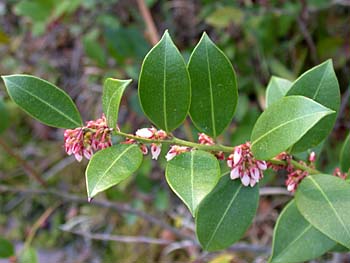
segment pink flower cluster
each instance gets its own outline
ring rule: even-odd
[[[267,170],[267,165],[265,161],[256,160],[253,155],[250,148],[250,142],[246,142],[246,143],[235,147],[234,152],[230,154],[227,160],[227,164],[231,169],[230,176],[232,180],[239,178],[244,186],[250,185],[252,188],[263,176],[263,170]]]
[[[141,138],[157,140],[163,140],[167,138],[167,134],[165,131],[161,130],[157,130],[156,128],[152,127],[150,128],[146,128],[138,129],[135,134],[139,137]],[[161,152],[161,144],[153,143],[151,145],[151,149],[152,159],[153,159],[157,160]],[[146,145],[142,144],[140,144],[141,149],[144,155],[148,154],[148,149]]]
[[[86,159],[90,159],[94,152],[111,146],[112,144],[110,130],[107,125],[106,117],[103,114],[102,117],[96,120],[93,120],[86,122],[86,126],[73,129],[69,129],[65,130],[64,135],[64,142],[65,150],[69,156],[70,155],[74,154],[75,158],[80,162],[84,156]]]
[[[215,144],[212,138],[207,135],[203,133],[199,133],[198,136],[198,141],[200,144],[207,145],[213,145]],[[225,156],[224,152],[220,151],[221,152],[212,152],[217,158],[217,159],[221,160],[225,160]]]

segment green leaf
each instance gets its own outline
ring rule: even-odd
[[[21,253],[19,257],[19,263],[37,263],[38,261],[37,251],[34,248],[30,247],[25,247],[23,251]]]
[[[312,99],[326,107],[337,112],[340,105],[340,96],[339,85],[333,67],[332,60],[327,60],[327,61],[311,69],[303,74],[293,83],[291,89],[287,92],[287,96],[296,95],[301,95]],[[328,136],[332,129],[336,119],[336,114],[334,114],[326,117],[305,134],[292,148],[292,152],[295,153],[304,151],[319,144],[324,139]]]
[[[79,113],[75,105],[69,96],[62,90],[50,83],[42,79],[28,75],[18,75],[2,76],[9,94],[12,99],[17,105],[34,118],[49,126],[61,128],[74,128],[82,126],[82,121]]]
[[[340,155],[340,166],[342,171],[344,172],[348,172],[350,168],[350,133],[349,133],[342,147]]]
[[[296,194],[296,204],[299,210],[306,220],[307,220],[320,231],[332,239],[344,246],[350,249],[350,185],[342,179],[331,175],[320,174],[306,177],[298,187]]]
[[[184,61],[180,53],[172,41],[167,30],[158,44],[154,46],[144,59],[140,75],[139,84],[139,97],[142,108],[147,117],[158,127],[169,132],[180,126],[187,116],[190,104],[190,99],[191,95],[189,75]]]
[[[211,251],[219,250],[227,248],[242,237],[250,225],[256,212],[259,198],[259,191],[257,186],[253,187],[244,187],[239,180],[231,180],[229,176],[223,176],[212,192],[207,195],[199,205],[196,216],[196,231],[198,239],[204,250]]]
[[[8,258],[14,255],[14,248],[12,244],[12,243],[7,240],[0,237],[0,258]]]
[[[190,113],[191,118],[195,126],[201,131],[215,138],[231,123],[237,104],[238,95],[236,77],[234,70],[229,60],[224,54],[210,39],[205,32],[193,51],[188,64],[188,70],[190,75],[192,96],[191,102]]]
[[[289,80],[281,78],[274,76],[272,76],[268,84],[266,91],[266,107],[270,107],[268,106],[285,96],[292,84]]]
[[[187,152],[177,156],[175,158],[168,162],[166,169],[166,178],[169,185],[179,198],[184,202],[194,216],[194,214],[199,204],[202,200],[216,185],[220,177],[220,167],[216,158],[211,154],[207,152],[197,150],[195,151]]]
[[[114,128],[116,127],[117,123],[119,108],[120,103],[123,93],[125,89],[132,80],[122,80],[110,78],[108,78],[104,83],[102,99],[103,109],[107,119],[107,123],[109,127]]]
[[[6,130],[10,123],[9,115],[2,97],[0,95],[0,117],[1,115],[0,124],[0,134]]]
[[[86,179],[88,198],[90,199],[100,192],[101,192],[119,183],[128,177],[138,169],[141,164],[143,156],[138,146],[137,145],[119,144],[100,151],[94,154],[88,165],[86,172]]]
[[[289,96],[281,99],[271,105],[262,114],[257,121],[253,129],[251,138],[252,144],[252,149],[254,156],[258,159],[266,160],[274,157],[278,154],[286,150],[296,142],[319,121],[324,117],[335,112],[310,99],[302,96]]]
[[[292,200],[284,209],[281,213],[277,221],[274,231],[272,250],[272,254],[269,263],[284,263],[301,262],[316,258],[322,255],[337,244],[315,228],[302,216],[298,210],[294,200]]]

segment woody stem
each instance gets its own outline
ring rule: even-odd
[[[192,142],[180,139],[172,135],[167,139],[162,140],[158,139],[150,139],[144,138],[131,134],[126,133],[113,129],[113,134],[117,135],[138,141],[144,143],[154,143],[158,144],[165,143],[172,144],[194,148],[201,150],[207,151],[220,152],[232,153],[235,147],[227,146],[218,144],[210,145],[206,145]],[[321,172],[315,169],[305,166],[294,160],[290,160],[290,163],[296,168],[301,170],[306,171],[310,174],[320,174]],[[282,160],[271,159],[267,161],[273,164],[282,165],[287,165],[288,163]],[[92,131],[94,130],[88,129]]]

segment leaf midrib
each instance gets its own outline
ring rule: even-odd
[[[323,75],[319,83],[314,95],[312,99],[315,100],[318,95],[319,92],[321,88],[321,84],[322,84],[326,75],[326,73],[328,70],[328,63],[326,67],[326,68],[323,73]]]
[[[309,225],[294,239],[293,240],[293,241],[288,244],[275,259],[281,258],[284,254],[286,254],[287,251],[288,253],[288,248],[294,244],[296,242],[308,231],[312,228],[312,226],[309,222]]]
[[[167,56],[167,39],[165,39],[164,54],[164,59],[163,82],[163,106],[164,122],[165,130],[168,131],[167,114],[166,97],[166,74]]]
[[[314,178],[310,177],[308,177],[311,181],[319,190],[322,195],[327,202],[333,212],[338,220],[340,222],[342,226],[345,230],[349,238],[350,238],[350,233],[348,228],[346,228],[346,224],[345,224],[328,198],[328,197],[321,187]]]
[[[302,117],[295,118],[291,120],[285,122],[275,127],[262,135],[257,139],[253,141],[252,146],[258,142],[265,137],[269,135],[275,131],[276,130],[280,128],[289,124],[289,123],[297,121],[301,119],[306,118],[310,116],[315,115],[325,116],[333,112],[330,111],[320,111],[316,113],[313,113],[301,116]]]
[[[26,93],[30,95],[39,101],[46,105],[53,110],[57,112],[61,115],[63,116],[68,120],[74,124],[78,126],[77,127],[81,125],[81,124],[77,122],[73,119],[58,109],[54,107],[50,104],[36,95],[25,89],[20,86],[16,83],[12,81],[9,79],[7,79],[7,81],[13,84],[13,85],[21,90]]]
[[[208,248],[214,237],[216,233],[220,227],[222,222],[226,216],[229,210],[232,205],[233,201],[234,202],[242,187],[242,183],[237,189],[235,194],[233,196],[229,204],[225,210],[224,214],[223,214],[218,223],[214,231],[210,237],[210,238],[205,248],[205,249],[209,249]]]
[[[194,156],[195,152],[193,150],[191,153],[191,167],[190,165],[191,169],[191,176],[190,174],[191,180],[191,199],[192,209],[190,209],[194,212],[195,205],[194,202]]]
[[[95,189],[97,185],[99,185],[100,182],[112,168],[119,159],[128,151],[132,148],[133,148],[134,145],[131,145],[128,147],[120,153],[120,154],[111,164],[100,177],[93,188],[94,189],[91,189],[90,193],[94,193],[93,192]]]
[[[210,98],[211,116],[212,126],[213,132],[213,136],[215,139],[216,135],[216,130],[215,119],[214,104],[213,91],[211,74],[209,58],[207,43],[206,39],[204,42],[206,54],[206,58],[208,74],[209,84]]]

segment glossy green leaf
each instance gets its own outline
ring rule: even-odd
[[[175,158],[168,162],[166,169],[166,178],[169,185],[179,198],[184,202],[194,216],[197,207],[202,200],[216,185],[220,177],[220,167],[216,157],[207,152],[197,150],[195,151],[187,152],[177,156]]]
[[[12,243],[7,240],[0,237],[0,258],[8,258],[14,255],[14,248],[12,244]]]
[[[2,97],[0,97],[0,134],[6,130],[10,123],[9,115],[7,110],[6,107],[5,102],[4,102]]]
[[[227,176],[223,176],[212,192],[207,195],[199,205],[196,216],[196,229],[197,237],[204,250],[211,251],[225,249],[241,238],[249,227],[254,217],[258,205],[259,195],[259,191],[257,186],[253,187],[244,187],[239,180],[232,180]]]
[[[117,124],[118,115],[120,102],[124,91],[125,89],[132,80],[122,80],[110,78],[107,78],[104,84],[102,99],[103,110],[105,114],[107,119],[107,123],[110,128],[115,128]]]
[[[12,75],[8,76],[2,76],[9,94],[14,102],[27,113],[41,122],[49,126],[61,128],[74,128],[82,126],[82,121],[79,113],[75,105],[69,96],[62,90],[50,83],[42,79],[28,75]]]
[[[348,172],[350,168],[350,133],[349,133],[342,147],[340,155],[340,166],[342,171],[344,172]]]
[[[119,183],[128,177],[138,169],[141,164],[143,156],[138,146],[137,145],[123,144],[119,144],[100,151],[94,154],[88,165],[86,172],[86,179],[88,198],[90,199],[100,192],[101,192]]]
[[[315,228],[302,216],[298,210],[294,200],[292,200],[284,209],[281,213],[275,226],[273,239],[272,254],[269,263],[289,263],[306,261],[320,256],[336,245],[336,242],[330,239]]]
[[[300,76],[292,85],[286,95],[288,96],[295,95],[300,95],[312,99],[326,107],[337,112],[340,105],[340,94],[338,81],[334,71],[332,61],[328,59],[327,61],[311,69]],[[336,118],[336,114],[333,114],[326,117],[322,120],[304,135],[293,147],[291,152],[295,153],[304,151],[319,144],[322,140],[326,138],[333,128]]]
[[[189,75],[184,61],[180,53],[172,41],[167,30],[158,44],[154,46],[144,59],[140,75],[139,84],[139,97],[142,108],[147,117],[158,127],[167,131],[171,131],[180,126],[187,116],[190,104],[190,99],[191,95]]]
[[[188,70],[190,75],[192,95],[190,111],[191,118],[195,126],[201,131],[215,138],[224,131],[225,128],[231,123],[237,104],[238,94],[237,89],[236,76],[233,68],[229,60],[225,55],[210,39],[205,32],[195,48],[190,58],[188,65]]]
[[[274,76],[272,76],[268,84],[266,91],[266,107],[270,107],[268,106],[285,96],[292,84],[289,80],[281,78]]]
[[[295,143],[309,130],[319,121],[327,115],[334,113],[335,112],[310,99],[302,96],[289,96],[281,99],[271,105],[262,114],[257,121],[253,129],[251,138],[252,144],[252,150],[256,158],[259,159],[266,160],[274,157],[278,154],[287,149]]]
[[[332,239],[344,246],[350,249],[350,186],[346,181],[331,175],[319,174],[306,177],[299,186],[296,193],[296,205],[303,216],[317,229]]]

